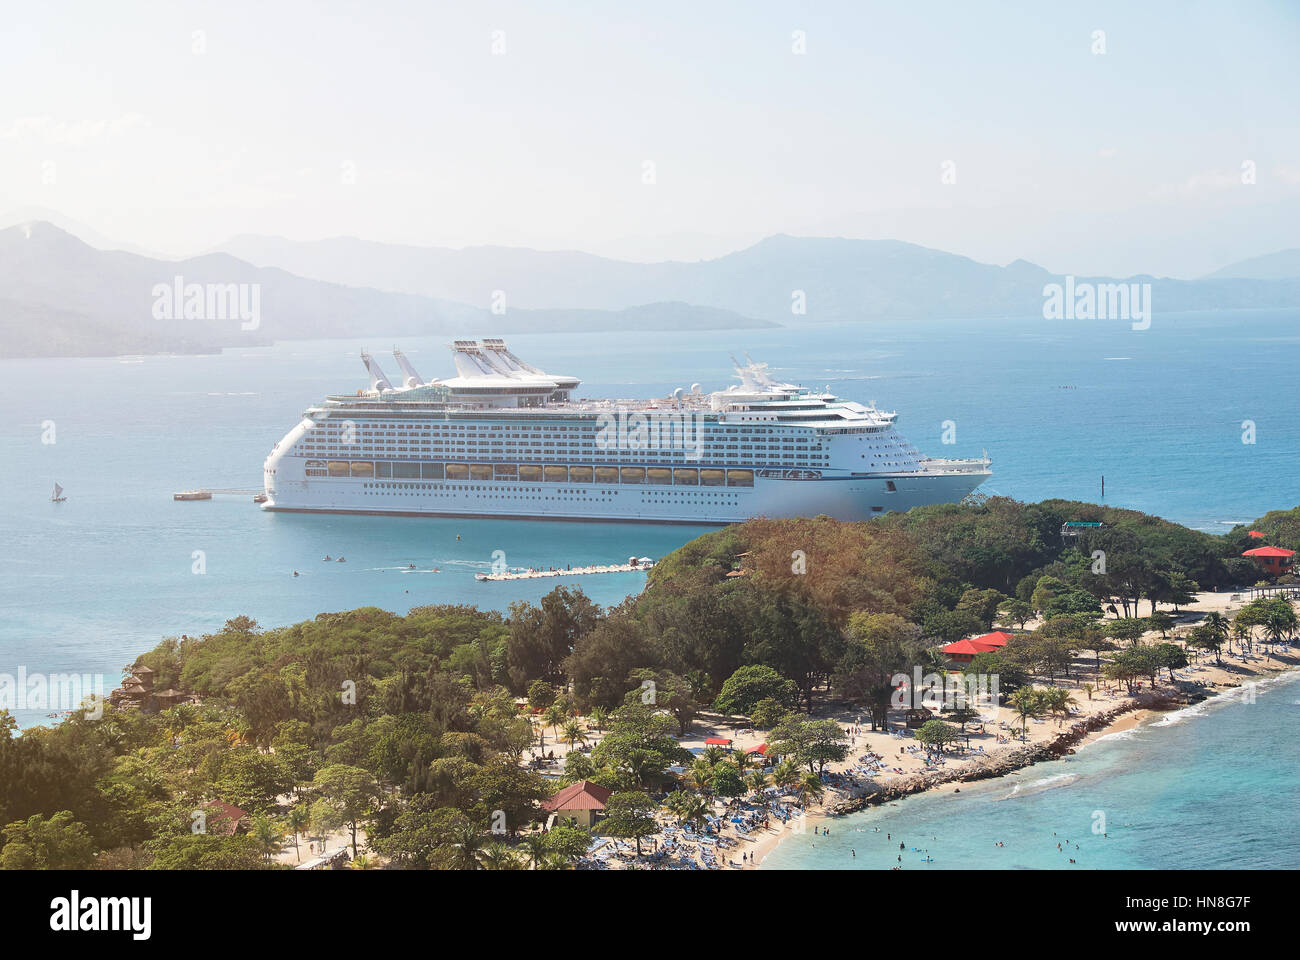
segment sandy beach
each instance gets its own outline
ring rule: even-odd
[[[713,835],[725,844],[707,861],[703,845],[694,848],[667,811],[658,814],[665,831],[642,844],[648,853],[669,846],[678,862],[692,858],[700,868],[755,869],[788,833],[835,829],[836,813],[879,793],[887,800],[928,789],[954,789],[953,781],[1003,775],[1048,756],[1044,748],[1064,738],[1070,751],[1080,749],[1104,736],[1136,727],[1156,709],[1165,710],[1300,666],[1300,656],[1293,648],[1281,655],[1271,655],[1257,642],[1252,653],[1223,651],[1220,665],[1212,655],[1190,650],[1191,664],[1175,672],[1172,683],[1164,672],[1155,687],[1144,681],[1132,694],[1123,685],[1098,676],[1092,654],[1075,657],[1067,677],[1057,677],[1053,685],[1070,690],[1075,700],[1068,716],[1039,718],[1022,725],[1007,706],[983,708],[983,719],[966,724],[963,741],[931,763],[902,720],[901,711],[891,711],[889,728],[872,730],[868,716],[859,708],[817,709],[813,716],[835,720],[846,731],[847,758],[826,766],[825,794],[803,810],[792,795],[772,796],[768,806],[779,806],[789,817],[784,821],[772,815],[763,827],[764,809],[746,796],[727,804],[715,798],[712,812],[719,818]],[[679,745],[698,754],[710,739],[731,741],[724,749],[748,751],[768,742],[768,731],[746,727],[743,720],[705,713],[697,718]],[[1206,592],[1178,613],[1175,630],[1187,628],[1212,611],[1231,615],[1245,603],[1244,595]],[[543,772],[557,775],[570,748],[536,723],[546,742],[542,752],[555,755]],[[627,844],[612,844],[605,865],[621,870],[637,862]],[[602,733],[588,729],[587,748],[599,743]],[[751,821],[746,831],[732,824],[732,816]],[[1032,677],[1035,686],[1049,686],[1046,677]],[[1160,640],[1154,631],[1143,639]],[[1150,615],[1147,604],[1140,615]]]

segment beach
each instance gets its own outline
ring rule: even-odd
[[[1053,757],[1048,751],[1031,749],[1050,746],[1072,728],[1094,727],[1085,731],[1067,748],[1070,754],[1107,736],[1137,728],[1156,712],[1177,709],[1210,696],[1300,668],[1300,654],[1292,647],[1280,653],[1269,653],[1256,643],[1254,652],[1223,652],[1221,666],[1212,655],[1202,654],[1186,668],[1175,671],[1173,682],[1163,675],[1160,683],[1131,694],[1115,683],[1088,696],[1082,685],[1104,683],[1094,676],[1092,658],[1085,655],[1074,660],[1070,678],[1058,678],[1055,685],[1071,690],[1078,701],[1067,719],[1059,724],[1054,718],[1028,722],[1023,739],[998,740],[1021,729],[1007,706],[998,707],[998,719],[984,725],[984,732],[970,736],[971,750],[947,758],[938,769],[925,763],[923,754],[906,751],[908,740],[895,729],[888,732],[864,730],[850,737],[850,756],[844,762],[827,766],[828,772],[851,777],[862,755],[870,752],[887,758],[889,770],[870,777],[858,777],[856,785],[828,788],[821,802],[810,805],[802,831],[833,830],[841,815],[874,803],[891,801],[900,796],[939,790],[959,790],[961,781],[1001,776]],[[1204,592],[1176,615],[1179,628],[1192,624],[1212,612],[1231,614],[1245,603],[1245,595]],[[757,868],[790,831],[771,830],[758,837],[752,850],[756,856],[749,868]],[[829,715],[846,724],[857,718],[842,713]],[[1152,632],[1144,640],[1159,640],[1159,634]],[[1151,613],[1146,603],[1141,615]]]

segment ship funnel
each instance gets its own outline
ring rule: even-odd
[[[370,390],[377,392],[392,391],[393,386],[372,356],[366,352],[362,352],[361,357],[371,378]]]
[[[393,351],[393,355],[403,375],[403,385],[408,388],[420,386],[426,384],[423,379],[413,367],[409,361],[401,351],[395,348]]]

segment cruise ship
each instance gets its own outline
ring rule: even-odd
[[[738,382],[716,392],[703,393],[698,384],[653,400],[594,400],[575,398],[579,379],[547,373],[518,358],[502,339],[456,340],[451,346],[457,376],[426,382],[398,349],[393,354],[402,375],[394,386],[371,354],[361,354],[371,382],[353,395],[336,395],[311,408],[274,448],[264,464],[265,510],[415,516],[457,516],[723,524],[760,516],[772,518],[825,515],[852,522],[924,504],[960,501],[990,476],[990,460],[927,459],[896,430],[896,414],[775,379],[763,363],[733,361]]]

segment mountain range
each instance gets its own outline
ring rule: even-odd
[[[631,263],[580,252],[489,246],[458,249],[396,245],[346,238],[304,242],[243,234],[199,256],[176,260],[94,245],[47,221],[34,221],[0,229],[0,355],[9,357],[114,355],[159,352],[204,352],[287,339],[417,335],[478,336],[530,331],[683,330],[730,329],[889,319],[984,318],[1043,315],[1044,287],[1063,278],[1023,259],[999,266],[901,241],[773,236],[726,256],[696,262]],[[1149,283],[1155,312],[1300,307],[1300,249],[1241,261],[1197,280],[1136,276],[1123,281]],[[199,291],[256,291],[256,322],[219,309],[184,309],[196,284]],[[1114,283],[1113,277],[1077,277],[1075,282]]]
[[[212,352],[227,346],[250,346],[278,340],[393,335],[481,336],[547,329],[559,331],[638,329],[685,330],[772,326],[727,310],[676,303],[642,303],[615,310],[522,310],[506,304],[503,312],[429,296],[335,283],[299,276],[273,266],[257,266],[227,253],[215,252],[180,260],[162,260],[127,251],[98,249],[46,221],[0,229],[0,357],[121,355],[166,352]],[[195,288],[200,292],[193,312],[185,310]],[[235,309],[242,295],[246,309],[241,314]]]
[[[784,325],[881,319],[970,318],[1041,315],[1044,284],[1061,281],[1061,277],[1022,259],[1001,267],[902,241],[774,236],[717,259],[692,262],[637,263],[612,260],[587,253],[490,246],[457,249],[405,246],[342,238],[302,243],[274,237],[244,235],[222,244],[219,249],[254,264],[280,267],[298,275],[467,303],[487,304],[495,291],[505,291],[511,304],[525,308],[612,310],[655,300],[669,300],[728,310]],[[1135,276],[1124,281],[1152,283],[1152,302],[1162,311],[1300,306],[1300,269],[1288,275],[1252,277],[1243,273],[1192,280]],[[1115,283],[1114,278],[1080,276],[1078,282]]]

